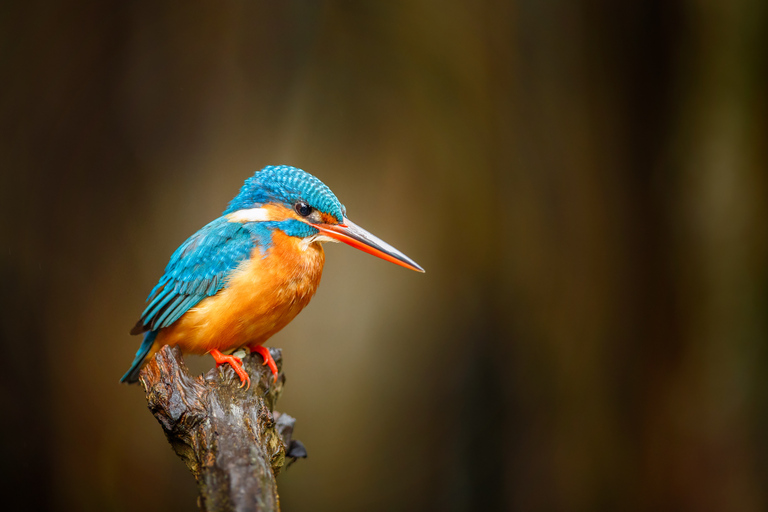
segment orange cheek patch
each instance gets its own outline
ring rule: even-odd
[[[327,213],[320,213],[320,219],[321,217],[323,223],[327,224],[331,224],[334,225],[339,223],[337,219],[332,215]]]
[[[281,205],[273,204],[265,204],[262,208],[267,211],[267,215],[270,221],[280,221],[285,220],[291,218],[297,218],[297,216],[293,210],[285,207]]]

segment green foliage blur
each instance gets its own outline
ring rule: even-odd
[[[147,409],[140,388],[117,384],[141,341],[127,334],[173,250],[200,227],[218,216],[246,178],[267,164],[294,164],[320,177],[346,205],[350,219],[407,253],[427,270],[422,276],[342,246],[328,246],[324,280],[312,304],[268,345],[283,347],[288,387],[277,408],[298,418],[296,434],[310,454],[279,477],[283,511],[759,511],[768,509],[768,344],[768,194],[768,3],[755,1],[407,1],[379,2],[252,1],[176,3],[140,2],[9,2],[0,7],[1,116],[0,151],[0,327],[3,354],[0,470],[7,510],[148,511],[195,510],[196,486]],[[187,358],[200,373],[214,366],[210,358]]]

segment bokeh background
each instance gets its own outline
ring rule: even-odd
[[[768,274],[768,182],[768,4],[759,0],[576,0],[340,2],[291,1],[179,2],[83,2],[5,2],[0,8],[0,98],[2,375],[0,437],[4,508],[11,510],[146,511],[195,510],[195,485],[148,411],[140,388],[117,384],[140,342],[128,333],[172,251],[198,228],[219,215],[246,177],[267,164],[293,164],[314,173],[335,191],[354,220],[414,258],[428,271],[422,276],[339,245],[328,246],[324,280],[312,304],[269,344],[284,348],[287,388],[278,408],[298,418],[296,434],[311,454],[278,478],[284,511],[768,510]],[[213,365],[207,357],[189,362],[200,372]]]

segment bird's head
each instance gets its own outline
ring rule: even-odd
[[[314,176],[298,168],[287,166],[267,166],[245,182],[239,193],[230,203],[224,214],[234,221],[247,222],[276,222],[286,234],[304,239],[310,242],[321,242],[325,241],[342,242],[368,253],[409,269],[425,272],[418,264],[401,252],[350,221],[346,217],[346,209],[327,186]]]

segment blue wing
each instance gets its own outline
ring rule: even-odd
[[[130,334],[138,334],[149,330],[154,331],[171,325],[187,311],[205,298],[213,295],[225,286],[227,277],[242,261],[248,258],[253,248],[260,240],[249,226],[236,222],[229,222],[224,216],[205,226],[181,245],[172,255],[163,275],[148,297],[148,305]]]

